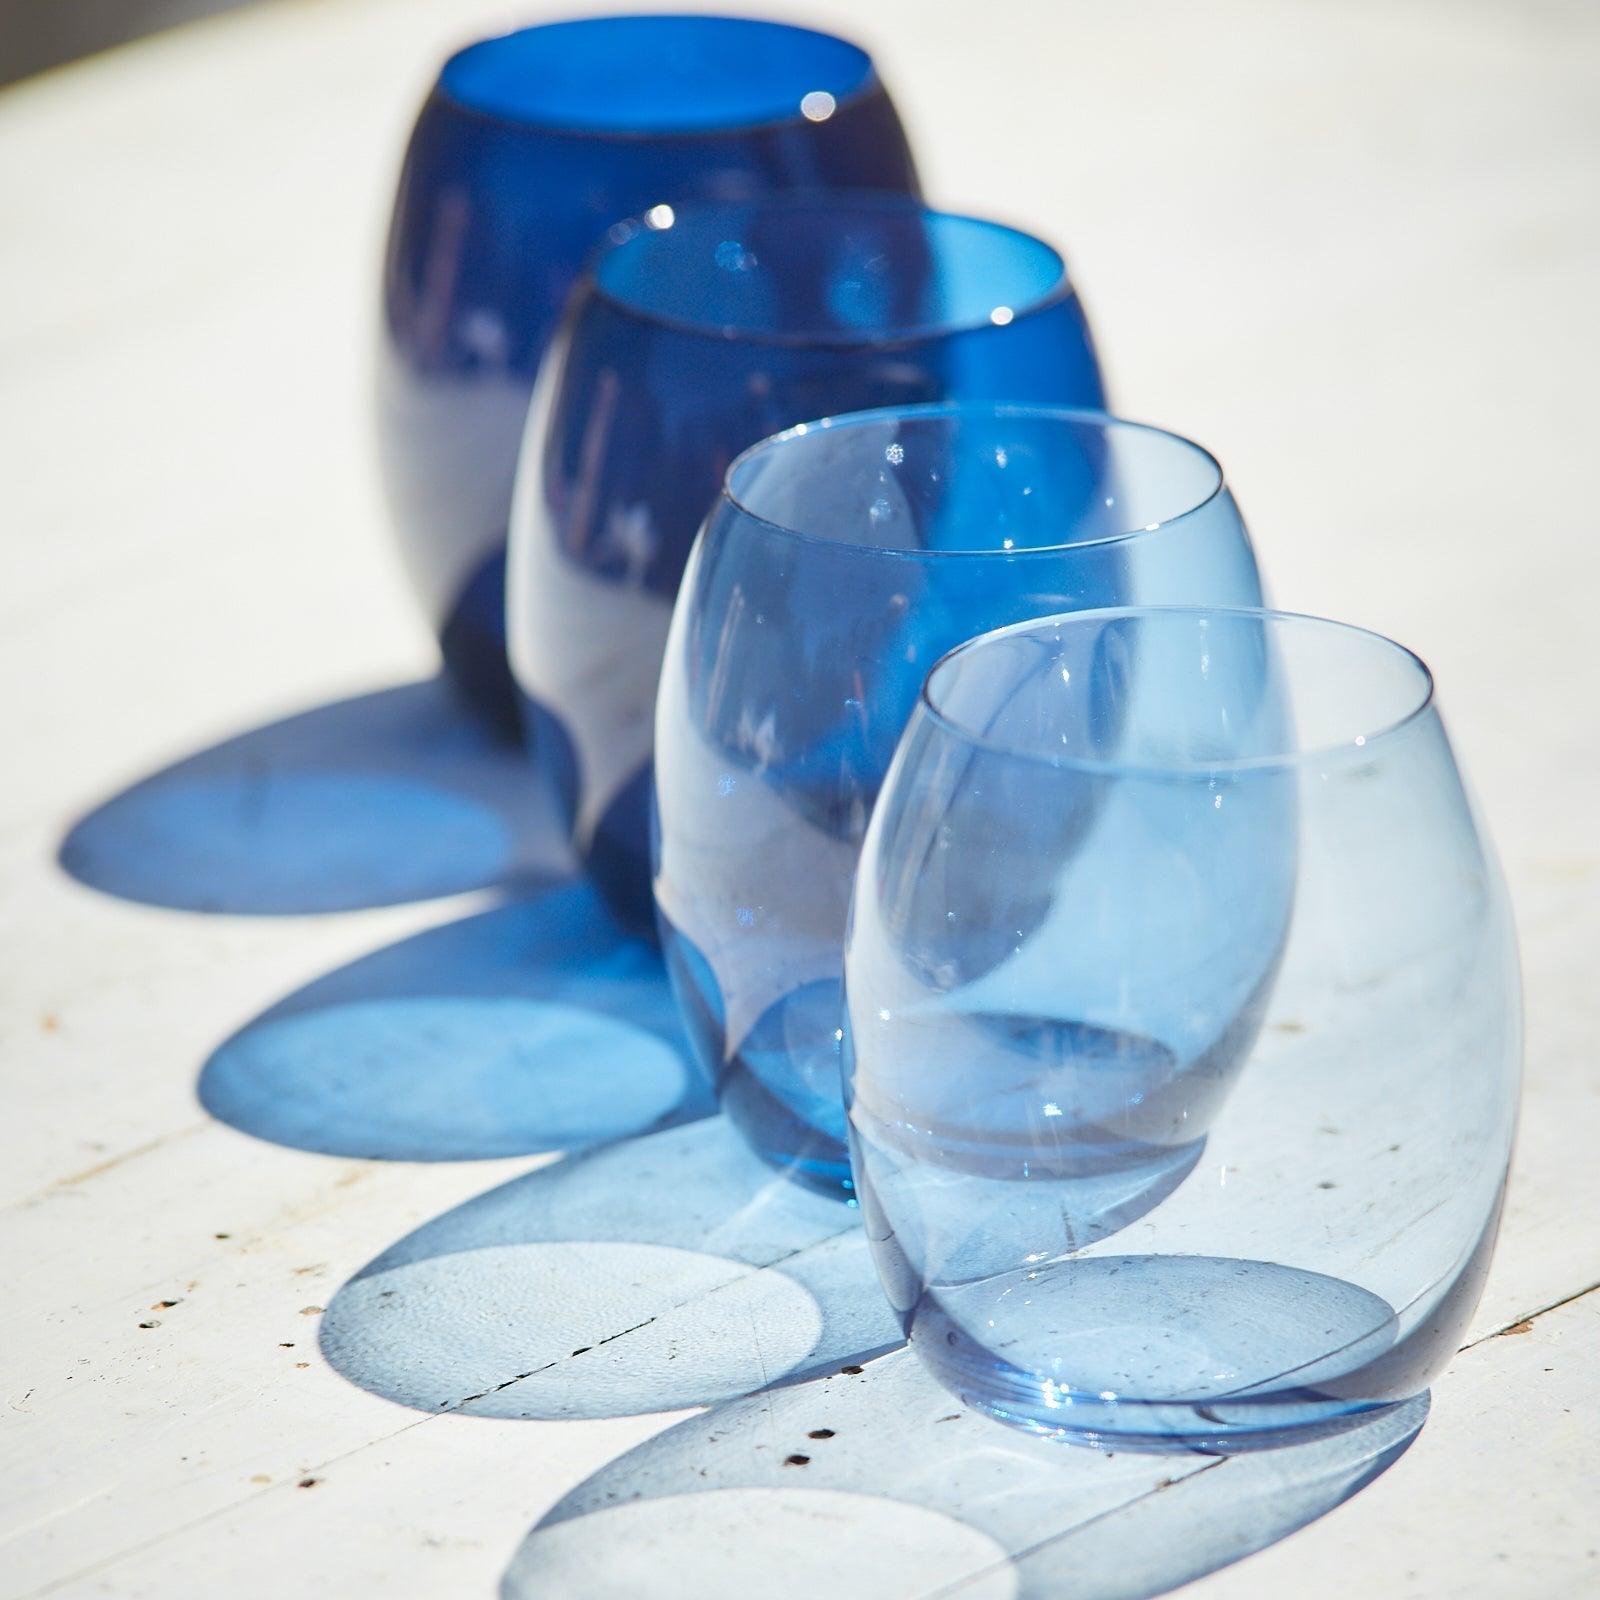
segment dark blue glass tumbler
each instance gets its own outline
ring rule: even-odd
[[[862,850],[845,958],[847,1115],[864,1218],[882,1280],[915,1348],[941,1381],[969,1402],[1031,1430],[1111,1448],[1239,1449],[1329,1427],[1417,1395],[1457,1349],[1484,1281],[1498,1221],[1516,1116],[1521,1023],[1515,943],[1498,866],[1463,786],[1421,661],[1391,641],[1336,623],[1258,610],[1172,607],[1081,612],[1016,625],[972,640],[935,665],[895,756]]]
[[[832,196],[662,209],[617,229],[586,277],[550,354],[531,409],[513,511],[508,595],[511,658],[543,774],[554,776],[582,858],[614,908],[632,923],[652,926],[648,830],[653,707],[669,615],[692,541],[734,455],[764,436],[807,418],[893,403],[973,398],[1100,404],[1101,382],[1082,311],[1058,252],[1034,236],[978,218],[939,214],[898,197]]]
[[[418,119],[402,169],[385,260],[378,390],[378,432],[384,475],[406,567],[440,639],[448,673],[483,708],[513,728],[516,713],[504,652],[504,548],[515,461],[537,363],[586,256],[615,220],[685,198],[743,196],[781,189],[838,186],[916,192],[915,170],[897,116],[866,52],[838,38],[801,28],[732,17],[639,15],[560,22],[474,43],[447,61]]]
[[[1176,435],[1091,412],[969,404],[881,411],[793,429],[736,460],[684,576],[663,671],[655,735],[659,842],[654,884],[668,964],[699,1060],[715,1079],[723,1106],[760,1155],[816,1187],[847,1195],[852,1188],[840,1087],[840,967],[851,880],[873,802],[928,668],[946,650],[984,629],[1043,614],[1128,600],[1258,603],[1261,589],[1246,531],[1214,458]],[[1006,773],[994,799],[995,833],[957,857],[929,856],[924,872],[951,871],[983,906],[996,859],[1048,854],[1093,824],[1086,809],[1037,810]],[[1042,875],[973,923],[962,956],[993,966],[1051,908],[1051,885]]]

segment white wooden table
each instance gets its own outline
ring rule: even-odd
[[[857,1245],[805,1199],[759,1187],[710,1121],[561,1162],[559,1146],[637,1131],[677,1093],[672,1055],[649,1030],[660,987],[616,953],[592,972],[571,956],[581,890],[516,902],[502,869],[562,870],[550,836],[506,803],[506,768],[453,733],[426,687],[352,699],[429,677],[432,648],[401,587],[374,485],[365,388],[381,230],[407,122],[448,44],[513,17],[479,0],[287,0],[168,35],[0,93],[0,668],[5,720],[1,1241],[10,1282],[0,1418],[3,1595],[571,1596],[809,1592],[878,1597],[1143,1594],[1216,1566],[1191,1592],[1215,1597],[1600,1594],[1600,1050],[1600,764],[1595,372],[1600,371],[1600,11],[1550,0],[1371,5],[1162,0],[820,3],[807,18],[867,34],[905,111],[937,198],[1026,220],[1069,246],[1123,410],[1194,433],[1227,461],[1281,602],[1379,627],[1423,652],[1499,840],[1518,906],[1529,1007],[1525,1115],[1505,1231],[1484,1305],[1413,1446],[1354,1499],[1330,1509],[1363,1460],[1304,1455],[1274,1468],[1035,1455],[925,1389],[905,1356],[740,1400],[766,1378],[882,1344],[882,1315],[848,1291]]]

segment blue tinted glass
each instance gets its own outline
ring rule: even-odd
[[[869,56],[840,38],[802,28],[742,18],[662,15],[593,18],[547,25],[469,46],[448,61],[440,75],[441,89],[466,107],[512,120],[581,131],[631,134],[716,129],[770,122],[800,114],[824,121],[841,101],[869,86],[873,75]]]
[[[764,436],[805,420],[888,404],[962,398],[1100,404],[1103,390],[1084,315],[1057,252],[1028,234],[973,219],[932,213],[898,197],[834,197],[659,209],[648,221],[615,231],[552,349],[531,410],[513,516],[510,653],[544,768],[565,774],[563,798],[579,850],[615,909],[635,923],[651,923],[647,829],[652,710],[668,618],[691,543],[735,455]],[[969,492],[965,477],[945,486],[945,500]]]
[[[971,405],[878,412],[766,441],[736,464],[685,573],[663,671],[655,734],[659,841],[654,884],[669,966],[700,1057],[730,1114],[765,1158],[822,1187],[850,1188],[839,1077],[841,951],[852,875],[872,805],[928,670],[940,655],[983,629],[1044,614],[1135,599],[1258,603],[1261,588],[1244,526],[1214,458],[1179,437],[1093,413]],[[1087,822],[1082,808],[1029,809],[1021,793],[995,811],[1019,826],[959,860],[931,863],[960,873],[978,897],[1001,850],[1025,860],[1075,835]],[[1050,907],[1048,884],[1039,879],[969,934],[968,954],[984,948],[993,962]]]
[[[1266,1441],[1415,1396],[1456,1350],[1483,1285],[1499,1215],[1515,1117],[1521,1034],[1515,949],[1500,873],[1469,806],[1421,664],[1397,646],[1355,629],[1270,612],[1180,609],[1062,615],[983,635],[937,665],[898,749],[861,853],[846,957],[845,1094],[854,1171],[879,1273],[914,1347],[942,1383],[972,1403],[1036,1431],[1109,1446],[1219,1448]]]
[[[1026,233],[977,218],[926,211],[913,203],[852,202],[842,197],[822,204],[697,207],[645,228],[600,258],[595,273],[598,289],[638,316],[681,326],[719,329],[728,337],[793,344],[911,342],[1004,325],[1070,292],[1064,261],[1050,245]]]
[[[386,488],[409,577],[439,635],[449,674],[476,704],[512,729],[516,716],[504,645],[504,547],[515,462],[535,369],[585,258],[615,221],[662,204],[801,188],[916,191],[915,172],[897,116],[865,53],[843,41],[802,29],[739,19],[664,16],[604,18],[529,29],[469,46],[448,63],[418,119],[402,168],[385,259],[378,378],[378,432]]]

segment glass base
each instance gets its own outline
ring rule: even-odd
[[[1042,1424],[1035,1415],[1014,1413],[955,1386],[937,1367],[934,1374],[970,1407],[1004,1423],[1043,1438],[1108,1453],[1235,1455],[1307,1443],[1341,1434],[1408,1404],[1406,1400],[1385,1401],[1353,1406],[1341,1405],[1295,1420],[1264,1415],[1255,1426],[1218,1428],[1203,1407],[1193,1407],[1185,1420],[1169,1416],[1177,1408],[1165,1406],[1161,1431],[1134,1432],[1126,1418],[1117,1429]]]
[[[1410,1397],[1377,1391],[1365,1380],[1396,1343],[1399,1323],[1387,1301],[1343,1280],[1266,1262],[1193,1256],[1101,1256],[1070,1259],[925,1293],[910,1314],[910,1342],[941,1383],[974,1408],[1038,1434],[1108,1450],[1226,1452],[1271,1447],[1341,1429]]]
[[[844,1143],[801,1119],[781,1100],[767,1090],[758,1077],[743,1064],[736,1062],[718,1086],[722,1109],[752,1149],[764,1162],[811,1190],[855,1203],[855,1185],[848,1150]]]
[[[696,1057],[713,1082],[721,1107],[746,1143],[767,1164],[813,1191],[855,1203],[856,1191],[845,1135],[839,1064],[840,988],[836,981],[811,983],[781,999],[749,1030],[738,1050],[728,1060],[724,1005],[715,973],[701,952],[663,914],[659,916],[660,941],[681,1014]]]
[[[521,744],[523,732],[519,712],[519,698],[507,658],[504,603],[505,581],[505,554],[503,548],[473,576],[440,629],[439,640],[446,678],[483,721],[508,743]]]
[[[655,944],[659,937],[651,886],[648,827],[652,769],[647,765],[634,777],[608,809],[587,849],[582,852],[584,870],[613,914],[625,929]]]
[[[840,1073],[842,998],[838,980],[818,980],[795,989],[769,1008],[749,1031],[725,1067],[718,1091],[723,1108],[745,1139],[766,1162],[813,1190],[853,1201],[855,1186],[847,1143]]]

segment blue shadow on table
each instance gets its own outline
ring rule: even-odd
[[[776,1575],[783,1593],[839,1592],[888,1599],[1142,1600],[1182,1585],[1282,1538],[1340,1504],[1385,1470],[1411,1443],[1428,1415],[1427,1395],[1296,1444],[1239,1455],[1101,1453],[1012,1431],[958,1405],[904,1349],[832,1375],[721,1405],[657,1435],[603,1467],[561,1500],[530,1533],[502,1580],[502,1600],[581,1594],[588,1600],[771,1593]]]
[[[105,801],[74,824],[60,846],[59,863],[74,878],[102,892],[137,902],[193,911],[260,915],[337,912],[441,897],[567,869],[568,848],[529,778],[521,749],[465,710],[440,679],[396,687],[324,705],[230,738],[158,771]]]
[[[224,1123],[280,1145],[341,1156],[409,1160],[483,1159],[596,1145],[711,1113],[713,1100],[689,1057],[659,953],[653,946],[620,930],[588,885],[570,883],[407,938],[324,976],[272,1006],[221,1045],[203,1067],[197,1093],[206,1110]]]
[[[902,1335],[874,1278],[856,1210],[804,1190],[757,1160],[720,1116],[568,1158],[505,1184],[435,1219],[381,1254],[329,1302],[321,1330],[322,1353],[338,1372],[363,1388],[413,1408],[497,1418],[592,1418],[641,1414],[711,1404],[865,1359],[900,1344]]]

